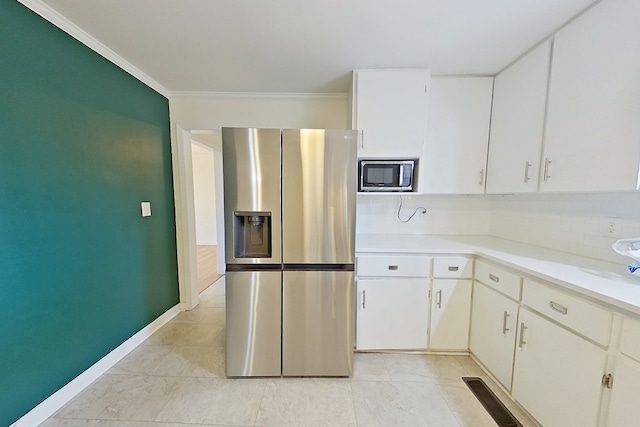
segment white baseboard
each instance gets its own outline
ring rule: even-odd
[[[175,305],[130,338],[102,358],[71,381],[46,399],[10,426],[11,427],[32,427],[40,424],[50,417],[81,392],[88,386],[106,372],[129,353],[180,312],[179,305]]]

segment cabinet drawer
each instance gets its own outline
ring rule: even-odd
[[[431,270],[431,257],[427,256],[411,255],[359,255],[357,258],[357,276],[403,277],[429,277]]]
[[[542,314],[591,339],[605,346],[609,343],[612,318],[611,312],[586,301],[528,279],[524,280],[523,303]]]
[[[475,269],[475,279],[517,301],[520,299],[522,278],[518,275],[495,265],[477,259]]]
[[[473,278],[473,259],[466,257],[456,256],[454,257],[437,257],[433,259],[433,277],[438,278]]]
[[[620,347],[620,351],[626,355],[640,362],[640,321],[629,318],[625,318],[623,323]]]

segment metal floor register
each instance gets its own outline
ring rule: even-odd
[[[462,379],[494,420],[499,427],[522,427],[522,425],[488,387],[480,377],[462,377]]]

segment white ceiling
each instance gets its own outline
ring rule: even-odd
[[[349,89],[351,69],[418,67],[430,68],[435,75],[493,75],[595,1],[593,0],[108,0],[41,0],[170,91],[322,93],[346,93]]]

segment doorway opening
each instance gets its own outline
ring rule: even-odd
[[[199,291],[197,265],[196,217],[195,208],[192,144],[194,142],[213,153],[213,160],[215,196],[215,235],[216,247],[215,266],[216,274],[225,274],[224,213],[222,155],[222,140],[221,129],[213,130],[199,130],[189,129],[177,124],[176,133],[172,141],[172,157],[176,211],[176,233],[178,272],[178,281],[180,293],[180,309],[184,311],[194,309],[199,303]],[[212,269],[213,260],[210,255],[207,262]]]
[[[216,220],[214,152],[212,148],[198,141],[202,135],[192,135],[191,145],[192,157],[192,168],[194,195],[195,228],[196,236],[196,263],[198,287],[197,292],[201,293],[218,279],[221,275],[217,267],[217,235]]]

